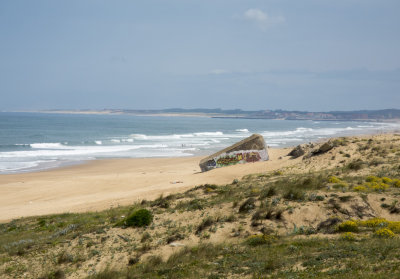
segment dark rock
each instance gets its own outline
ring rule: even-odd
[[[287,155],[290,156],[294,159],[304,155],[305,153],[305,152],[304,148],[300,145],[297,146]]]
[[[320,147],[312,151],[312,155],[319,155],[327,152],[334,148],[334,145],[332,141],[328,141],[328,142],[323,143]]]
[[[129,266],[131,266],[139,262],[139,258],[137,257],[133,258],[129,258],[128,263]]]
[[[342,220],[336,217],[332,217],[334,218],[328,218],[327,220],[323,221],[318,225],[317,230],[326,233],[333,233],[335,230],[336,225],[340,223]]]
[[[269,158],[266,146],[264,139],[261,135],[257,134],[253,134],[253,135],[235,144],[224,149],[205,158],[201,160],[199,164],[202,171],[207,171],[215,168],[232,165],[250,162],[265,161]]]
[[[399,214],[400,212],[400,206],[396,205],[392,205],[394,206],[390,206],[389,211],[391,214]]]

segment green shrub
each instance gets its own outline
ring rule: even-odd
[[[247,200],[243,202],[239,208],[239,213],[244,213],[248,212],[256,207],[255,205],[255,201],[257,201],[253,198],[248,198]]]
[[[338,183],[342,182],[338,177],[334,176],[329,176],[328,178],[328,182],[331,183]]]
[[[193,200],[182,202],[182,201],[178,203],[175,207],[175,209],[179,210],[183,210],[192,211],[201,210],[205,208],[205,200],[203,199],[193,199]]]
[[[393,182],[393,180],[387,177],[382,177],[382,179],[383,183],[388,184],[394,183]]]
[[[366,182],[381,182],[381,178],[380,178],[376,176],[371,175],[366,178]]]
[[[352,241],[356,240],[356,236],[351,232],[346,232],[342,234],[341,237],[342,240],[351,241]]]
[[[271,197],[277,194],[276,188],[274,187],[267,187],[269,188],[264,188],[261,192],[259,196],[259,199],[262,200],[268,197]]]
[[[253,235],[247,238],[246,243],[250,246],[257,246],[266,244],[270,244],[277,239],[276,237],[271,235],[267,235],[263,234],[264,235]]]
[[[379,230],[375,231],[374,236],[382,238],[391,238],[395,237],[395,235],[390,229],[386,228],[381,228],[383,229],[377,229]]]
[[[131,227],[142,227],[150,225],[153,220],[153,216],[151,212],[149,210],[145,209],[140,209],[134,212],[125,219],[124,224],[125,225]]]
[[[394,179],[393,182],[393,186],[397,188],[400,188],[400,179]]]
[[[196,234],[200,234],[203,230],[211,226],[216,223],[216,220],[214,218],[210,217],[205,217],[207,218],[204,218],[199,226],[197,227]]]
[[[347,167],[348,169],[353,170],[358,170],[362,169],[365,165],[365,164],[366,163],[361,160],[356,160],[351,162],[347,165]]]
[[[161,196],[149,204],[153,207],[155,207],[156,206],[161,208],[165,208],[165,209],[170,207],[170,200],[169,202],[168,198],[164,198],[163,195],[159,195]]]
[[[65,278],[65,274],[62,270],[58,269],[59,270],[51,271],[48,273],[38,278],[41,279],[61,279]]]
[[[298,189],[290,188],[284,193],[283,198],[287,199],[288,200],[297,201],[301,201],[305,199],[305,193],[302,191]]]
[[[351,220],[349,220],[340,224],[337,229],[341,232],[358,232],[358,227],[357,223]]]

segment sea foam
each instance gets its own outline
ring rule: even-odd
[[[399,123],[302,121],[250,120],[214,119],[192,118],[188,122],[188,118],[162,118],[123,116],[65,116],[31,115],[24,120],[30,124],[19,127],[19,120],[12,126],[8,125],[2,130],[2,134],[8,136],[0,136],[0,173],[37,168],[43,169],[66,163],[99,158],[118,158],[125,157],[129,158],[146,157],[174,157],[210,154],[241,140],[253,133],[263,134],[268,147],[284,147],[328,137],[367,133],[376,131],[395,130],[400,128]],[[45,125],[43,121],[37,121],[36,117],[46,118]],[[12,117],[5,122],[12,123]]]

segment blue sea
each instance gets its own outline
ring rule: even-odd
[[[231,119],[196,117],[166,117],[122,115],[92,115],[31,113],[8,113],[2,112],[0,116],[0,174],[42,170],[102,158],[176,157],[211,154],[216,151],[255,133],[263,135],[268,146],[273,147],[285,147],[329,137],[390,131],[400,129],[400,124],[394,123],[360,122],[310,121],[295,121],[252,119]]]

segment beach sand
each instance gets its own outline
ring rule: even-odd
[[[153,199],[162,194],[166,195],[188,189],[194,186],[204,184],[227,184],[248,174],[270,171],[295,164],[301,159],[292,160],[285,156],[291,149],[269,149],[270,161],[251,163],[221,168],[201,173],[198,164],[202,157],[169,158],[123,159],[96,160],[83,164],[45,171],[29,173],[0,175],[0,221],[4,222],[15,218],[59,213],[93,211],[106,209],[120,205],[127,205],[145,199]]]

